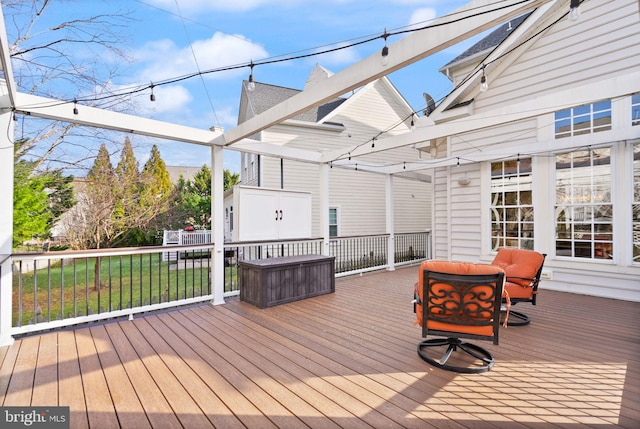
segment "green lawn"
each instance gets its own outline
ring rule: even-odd
[[[50,267],[40,268],[34,273],[27,273],[20,276],[14,274],[13,287],[13,327],[33,323],[35,311],[38,322],[87,315],[200,296],[210,294],[208,259],[189,259],[171,262],[162,262],[159,254],[142,255],[102,257],[99,263],[99,282],[95,281],[97,258],[81,258],[66,260],[63,268],[59,260],[53,260]],[[232,290],[233,285],[237,289],[237,271],[235,267],[225,267],[225,290]],[[34,298],[34,285],[37,291]],[[179,263],[180,269],[176,269]]]

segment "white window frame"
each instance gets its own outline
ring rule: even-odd
[[[640,265],[640,213],[636,213],[640,211],[640,142],[637,142],[632,145],[631,150],[632,174],[631,205],[632,239],[632,247],[631,256],[633,265]],[[634,216],[634,210],[636,214]]]
[[[334,206],[330,205],[328,209],[329,211],[328,217],[329,225],[329,234],[330,238],[340,237],[340,210],[339,206]],[[331,227],[332,225],[330,221],[331,221],[331,210],[335,210],[336,214],[336,235],[334,236],[331,235]]]
[[[616,152],[613,144],[599,147],[558,153],[554,157],[555,183],[554,216],[552,220],[555,226],[555,234],[553,246],[556,257],[579,261],[613,262],[614,248],[615,241],[614,236],[615,224],[613,191],[614,185],[614,157]],[[608,189],[604,189],[597,179],[603,175],[595,170],[594,162],[606,148],[609,152],[608,175]],[[574,166],[575,154],[589,152],[589,170],[583,170],[584,166]],[[560,176],[557,163],[559,157],[567,157],[572,166],[561,170],[570,173]],[[611,214],[608,222],[603,221],[603,216],[597,217],[609,205]],[[576,250],[581,247],[589,249],[589,256],[580,256]],[[609,225],[610,232],[599,230],[598,226]],[[564,223],[565,228],[559,228],[564,224],[559,221],[563,213],[566,217]],[[570,247],[562,253],[559,252],[559,245]]]
[[[591,104],[577,106],[564,110],[555,112],[554,117],[554,137],[558,139],[587,134],[604,131],[612,130],[613,122],[612,105],[611,100],[602,100]],[[608,112],[608,121],[601,124],[597,123],[599,119],[606,118]]]
[[[640,93],[636,93],[631,96],[631,122],[632,126],[640,126]]]
[[[492,252],[496,252],[501,247],[515,247],[534,250],[535,246],[535,216],[533,194],[533,185],[534,175],[532,158],[524,158],[500,161],[489,162],[490,194],[489,210],[490,214],[489,227],[489,234]],[[505,194],[515,194],[516,198],[515,203],[507,203]],[[501,174],[493,175],[493,166],[500,163]],[[522,195],[526,192],[530,193],[528,202],[523,203]],[[501,234],[494,236],[494,225],[500,226]],[[514,213],[517,220],[508,222],[508,217],[513,217]],[[509,230],[508,225],[515,225],[516,230]],[[507,170],[515,167],[515,173]],[[498,197],[497,190],[501,190]]]

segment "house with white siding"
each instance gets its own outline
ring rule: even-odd
[[[498,248],[508,246],[534,249],[547,255],[541,288],[545,288],[636,301],[640,301],[640,50],[640,6],[637,0],[595,1],[582,1],[579,20],[568,20],[568,2],[551,2],[507,23],[440,70],[454,82],[456,88],[429,116],[435,130],[456,123],[449,132],[429,140],[439,159],[448,161],[448,166],[433,168],[433,249],[435,258],[491,262]]]
[[[412,123],[418,116],[389,80],[383,76],[344,96],[333,99],[252,136],[257,141],[294,148],[319,151],[338,150],[348,147],[356,142],[375,148],[376,137],[380,135],[399,135],[410,131]],[[351,164],[346,168],[337,164],[330,167],[328,187],[330,236],[382,234],[387,233],[386,190],[386,176],[366,170],[368,164],[394,163],[418,160],[429,155],[416,147],[407,147],[390,153],[375,153],[359,158],[360,165]],[[320,195],[321,189],[319,165],[247,152],[241,154],[241,184],[245,186],[301,191],[311,193],[312,209],[311,233],[313,237],[321,237]],[[412,232],[423,232],[431,228],[431,191],[430,176],[424,171],[398,172],[393,179],[393,229],[395,233]],[[300,90],[256,82],[250,91],[243,81],[238,123],[240,124],[297,94]],[[331,72],[317,65],[312,71],[306,83],[305,89],[315,85],[321,85],[332,76]],[[240,214],[238,209],[232,206],[232,197],[227,196],[225,206],[226,213]],[[227,219],[226,226],[239,224]]]

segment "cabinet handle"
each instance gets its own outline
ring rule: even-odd
[[[275,210],[275,215],[276,215],[275,219],[277,222],[278,218],[278,210]]]
[[[280,210],[280,220],[284,219],[283,218],[283,212],[284,211]]]

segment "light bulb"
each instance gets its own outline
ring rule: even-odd
[[[488,85],[487,81],[486,76],[483,75],[481,78],[481,83],[480,88],[482,92],[484,92],[488,89]]]
[[[388,58],[389,50],[387,46],[385,45],[382,50],[381,53],[381,65],[383,66],[387,66],[388,64]]]
[[[250,73],[247,85],[247,90],[249,91],[253,91],[255,88],[255,84],[253,74],[253,69],[254,65],[252,61],[251,60],[250,67]]]
[[[580,16],[580,12],[579,8],[580,4],[580,0],[571,0],[570,6],[569,19],[570,21],[574,21],[574,22],[578,20]]]

